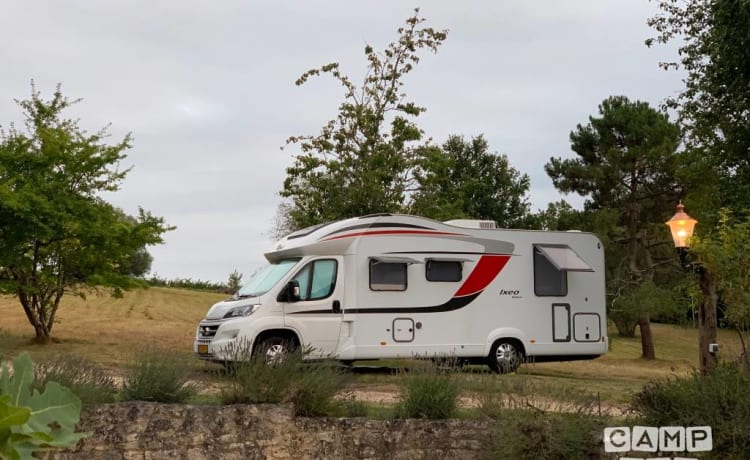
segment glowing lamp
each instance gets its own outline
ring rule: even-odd
[[[677,206],[677,212],[670,220],[666,222],[670,229],[674,243],[676,248],[687,248],[689,240],[692,236],[694,231],[694,228],[698,221],[684,212],[684,205],[680,202]]]

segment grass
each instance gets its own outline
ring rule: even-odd
[[[151,288],[126,292],[124,299],[115,299],[104,293],[91,293],[86,301],[76,297],[67,297],[63,299],[53,331],[54,342],[48,345],[32,345],[33,332],[16,298],[0,295],[0,358],[9,359],[26,350],[37,362],[58,353],[78,355],[91,361],[122,377],[133,351],[157,344],[189,359],[193,377],[216,385],[205,370],[208,366],[191,355],[196,326],[211,305],[227,296],[222,294],[167,288]],[[525,392],[529,387],[538,395],[560,400],[574,399],[581,392],[597,394],[604,404],[622,406],[650,380],[688,374],[698,366],[697,329],[660,324],[652,324],[657,360],[648,362],[640,359],[640,338],[620,338],[613,327],[609,332],[612,339],[610,352],[599,359],[588,361],[526,364],[517,375],[499,376],[487,373],[485,366],[471,366],[460,374],[466,393],[481,391],[488,387],[487,380],[502,379],[511,387]],[[380,390],[398,394],[398,372],[354,373],[347,389]],[[721,357],[729,360],[739,352],[739,341],[735,332],[720,329]],[[407,364],[402,361],[361,362],[366,366],[384,366],[396,369]],[[381,410],[371,410],[372,402],[366,401],[368,416]],[[210,396],[205,396],[208,402],[216,399]]]
[[[116,299],[104,293],[89,293],[87,300],[67,295],[62,301],[52,333],[54,343],[47,345],[30,345],[34,333],[17,299],[10,296],[0,296],[0,348],[7,359],[27,350],[34,359],[43,358],[51,353],[70,353],[86,358],[108,368],[123,369],[130,358],[133,350],[156,344],[182,354],[191,355],[196,326],[212,304],[223,299],[227,295],[186,290],[162,288],[151,288],[126,292],[123,299]]]

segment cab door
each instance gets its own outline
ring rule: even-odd
[[[309,357],[332,357],[336,352],[342,320],[343,286],[343,257],[324,257],[311,260],[300,269],[291,280],[299,283],[299,300],[294,302],[287,302],[283,303],[285,326],[296,330],[299,334],[304,348],[311,348]]]

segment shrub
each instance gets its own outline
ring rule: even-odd
[[[601,439],[602,430],[607,424],[606,419],[585,413],[555,413],[533,410],[508,409],[497,414],[493,428],[484,446],[483,453],[485,458],[502,458],[546,460],[600,458],[603,447]]]
[[[126,401],[136,400],[141,401],[150,401],[168,403],[183,403],[195,393],[194,388],[188,381],[188,368],[185,358],[168,351],[156,350],[138,352],[126,370],[121,398]]]
[[[303,357],[312,350],[299,353],[291,353],[271,365],[267,363],[263,355],[250,355],[248,344],[242,343],[229,352],[237,359],[231,364],[227,383],[221,388],[221,399],[224,404],[247,403],[289,403],[293,404],[296,415],[303,416],[329,415],[338,411],[334,397],[345,384],[347,377],[343,372],[338,363],[324,360],[318,361],[304,362]]]
[[[461,389],[460,380],[455,378],[455,368],[451,367],[439,366],[429,361],[422,362],[408,371],[402,369],[400,382],[401,390],[400,399],[395,410],[395,417],[400,418],[412,418],[445,419],[452,417],[456,411],[459,393]]]
[[[717,458],[745,458],[750,450],[750,432],[746,429],[750,424],[750,377],[747,370],[735,364],[720,364],[711,375],[703,377],[698,373],[685,377],[676,377],[666,380],[651,382],[635,395],[632,402],[632,408],[641,415],[639,423],[649,426],[711,426],[713,435],[713,451],[709,454]]]
[[[58,354],[43,361],[37,362],[34,367],[34,388],[41,391],[49,381],[54,381],[72,390],[84,404],[93,404],[115,402],[118,390],[113,378],[107,374],[105,370],[96,364],[80,356],[65,354]]]

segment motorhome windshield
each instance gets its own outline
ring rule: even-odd
[[[256,272],[251,278],[237,293],[237,297],[256,297],[264,294],[276,284],[300,259],[296,258],[294,259],[287,259],[267,265]]]

